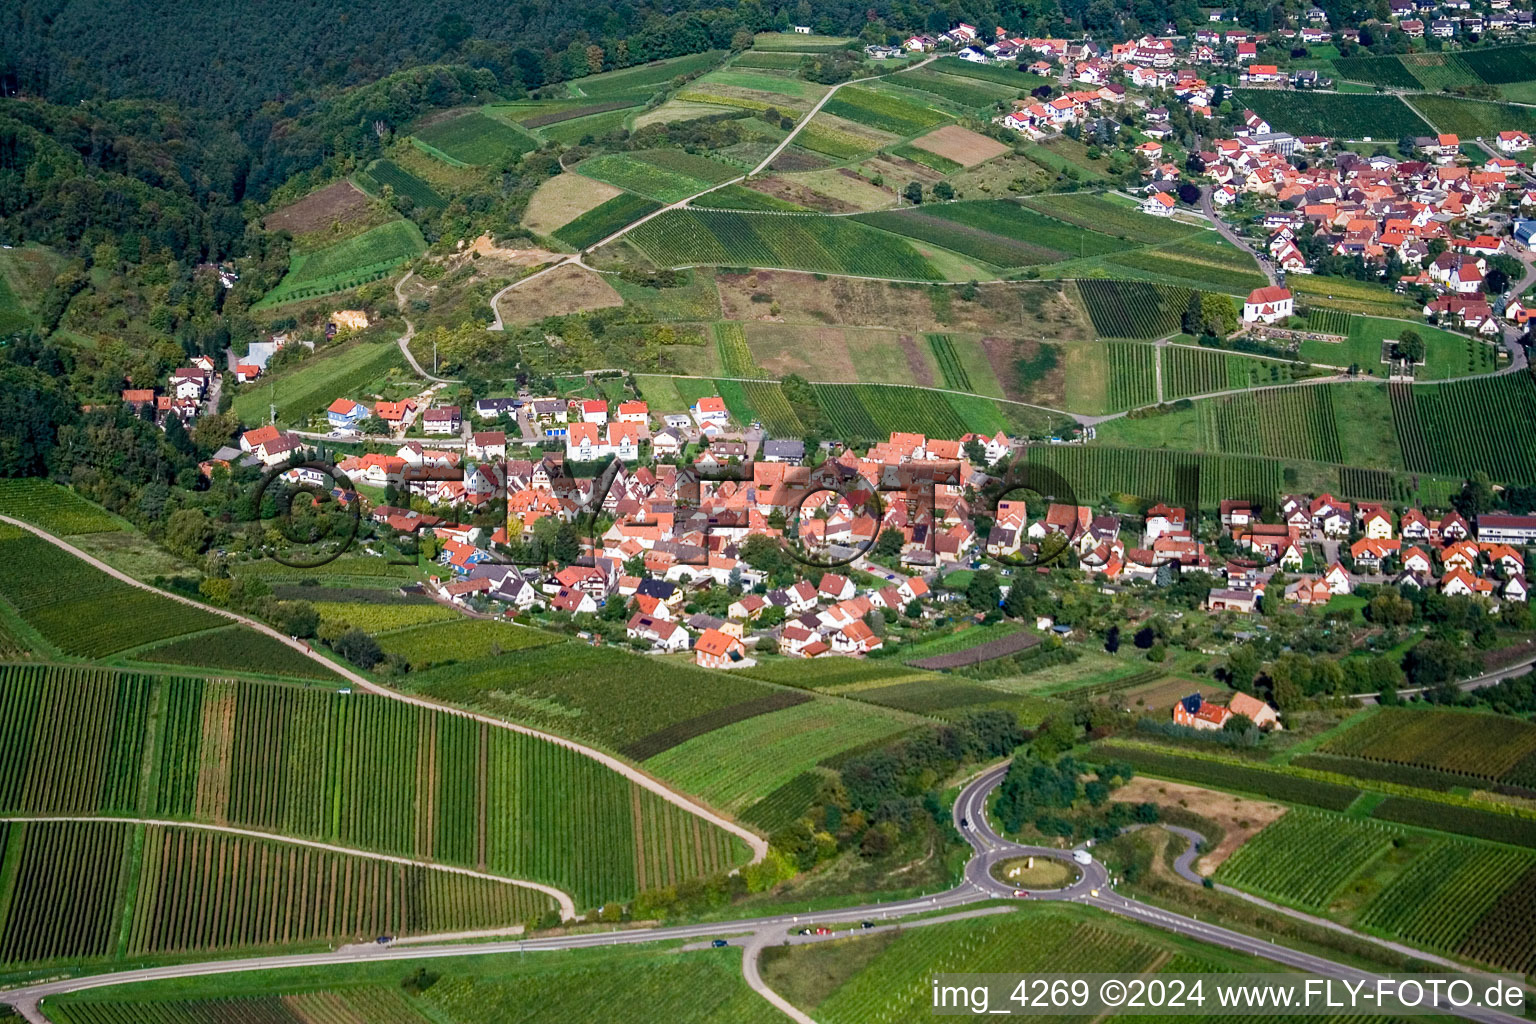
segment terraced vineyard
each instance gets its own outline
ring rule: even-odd
[[[1025,206],[1055,219],[1089,231],[1111,235],[1142,245],[1156,245],[1187,239],[1205,234],[1204,229],[1170,219],[1147,217],[1133,205],[1123,204],[1105,196],[1086,192],[1076,192],[1034,197],[1023,200]]]
[[[1042,214],[1010,200],[978,200],[925,205],[918,208],[858,215],[857,219],[884,229],[948,248],[1001,267],[1022,266],[1054,262],[1070,258],[1118,253],[1132,246],[1124,239],[1084,228]]]
[[[780,383],[772,381],[763,382],[752,381],[739,383],[746,400],[751,406],[770,437],[785,438],[803,436],[805,428],[784,394]]]
[[[1522,104],[1500,103],[1440,94],[1418,94],[1411,97],[1412,105],[1432,124],[1440,131],[1458,134],[1467,137],[1494,137],[1499,131],[1514,129],[1529,132],[1536,128],[1536,109]]]
[[[1252,109],[1269,122],[1273,129],[1300,135],[1323,134],[1345,139],[1372,138],[1395,138],[1424,134],[1428,126],[1425,121],[1397,96],[1389,95],[1280,91],[1256,89],[1236,89],[1233,94],[1233,102]]]
[[[800,215],[683,209],[670,210],[637,227],[627,237],[657,263],[664,266],[741,266],[805,270],[824,273],[937,281],[941,275],[904,240],[873,229],[848,218]]]
[[[586,906],[731,867],[741,854],[737,841],[581,754],[541,739],[385,698],[289,685],[138,675],[85,667],[29,666],[0,669],[5,681],[4,758],[0,765],[0,810],[37,814],[124,814],[170,820],[211,821],[553,884]]]
[[[47,1002],[49,1019],[65,1024],[512,1024],[567,1024],[581,1020],[639,1024],[665,1020],[670,1024],[778,1024],[784,1015],[745,984],[738,949],[707,949],[683,952],[659,944],[565,951],[555,955],[460,957],[400,961],[386,969],[369,964],[332,966],[320,977],[313,968],[231,974],[86,991]],[[435,982],[421,992],[408,991],[400,982],[419,968],[429,971]]]
[[[1092,279],[1078,281],[1077,286],[1082,296],[1096,333],[1103,337],[1138,339],[1153,339],[1179,333],[1181,315],[1189,305],[1190,289],[1140,282]]]
[[[1518,484],[1536,482],[1536,441],[1529,432],[1501,430],[1488,425],[1536,422],[1536,386],[1527,372],[1439,385],[1391,385],[1390,390],[1394,430],[1398,438],[1405,466],[1409,471],[1467,478],[1477,472],[1485,472],[1496,482]]]
[[[1307,330],[1348,337],[1350,333],[1352,314],[1339,310],[1316,307],[1306,310]]]
[[[745,808],[828,757],[907,729],[911,721],[894,713],[822,699],[807,702],[721,727],[686,741],[643,761],[646,769],[684,791],[698,794],[712,805],[733,811]]]
[[[1216,408],[1216,423],[1222,450],[1230,453],[1296,458],[1335,463],[1343,461],[1330,387],[1323,385],[1267,389],[1221,398]]]
[[[1110,343],[1108,347],[1109,384],[1108,391],[1110,407],[1114,409],[1136,408],[1156,403],[1157,350],[1153,346],[1128,343]]]
[[[812,1008],[816,1019],[830,1024],[865,1024],[872,1021],[910,1021],[927,1014],[933,1003],[931,978],[937,974],[962,971],[993,972],[1063,971],[1068,972],[1139,972],[1150,969],[1162,950],[1153,933],[1096,926],[1054,909],[1032,907],[1005,915],[933,925],[904,931],[883,949],[864,954],[872,959]],[[849,954],[830,943],[786,950],[799,971],[826,972],[838,956]]]

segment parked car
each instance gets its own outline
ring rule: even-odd
[[[724,939],[714,939],[711,944],[713,948],[722,948],[729,945],[728,941]]]

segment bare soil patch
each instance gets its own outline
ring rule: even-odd
[[[844,333],[841,329],[792,325],[750,323],[744,325],[749,347],[757,364],[775,378],[793,372],[814,380],[859,380]]]
[[[916,147],[969,167],[1008,152],[1010,148],[997,141],[957,125],[946,125],[917,139],[912,143]]]
[[[821,157],[789,147],[785,149],[770,165],[771,170],[785,172],[812,170],[829,166],[829,161]]]
[[[777,176],[747,181],[746,186],[770,196],[801,205],[813,210],[830,213],[858,212],[861,207],[814,190],[801,182]]]
[[[1201,857],[1195,864],[1196,870],[1203,875],[1210,875],[1246,841],[1283,815],[1288,809],[1282,805],[1189,785],[1139,776],[1114,792],[1112,800],[1133,803],[1151,802],[1161,806],[1182,808],[1216,822],[1226,833],[1220,843]]]
[[[877,185],[850,168],[837,168],[807,173],[798,177],[801,183],[832,201],[847,204],[846,208],[862,211],[880,210],[892,206],[896,197],[894,190],[884,186]]]
[[[548,235],[584,213],[621,194],[621,190],[610,185],[569,173],[562,173],[546,180],[531,196],[522,221],[529,229],[540,234]]]
[[[330,229],[335,224],[345,224],[367,218],[371,210],[371,199],[348,181],[338,181],[273,212],[264,219],[263,227],[269,231],[286,230],[296,237]]]
[[[933,387],[935,382],[931,366],[925,357],[920,345],[913,335],[903,333],[899,338],[903,353],[915,382],[923,387]]]
[[[603,308],[623,305],[623,299],[601,275],[575,265],[565,265],[532,280],[508,293],[501,301],[501,311],[506,320],[523,322]]]
[[[1066,392],[1065,360],[1058,358],[1054,368],[1022,388],[1018,380],[1017,364],[1021,361],[1030,361],[1039,356],[1042,343],[1037,341],[994,336],[981,338],[982,348],[1006,398],[1063,409]]]
[[[919,180],[926,184],[936,182],[943,179],[943,173],[922,163],[892,154],[873,158],[865,162],[860,168],[868,175],[879,174],[888,182],[904,184],[912,180]]]

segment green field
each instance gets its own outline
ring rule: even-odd
[[[457,619],[447,622],[429,623],[378,634],[376,638],[384,652],[401,656],[417,671],[433,666],[491,657],[560,642],[555,635],[503,622],[490,620]]]
[[[740,172],[734,167],[705,157],[697,156],[678,150],[646,150],[627,153],[605,154],[585,160],[575,168],[579,174],[664,203],[676,202],[738,176]]]
[[[368,385],[382,377],[389,369],[404,365],[398,346],[389,340],[376,341],[354,341],[332,349],[326,349],[263,380],[260,385],[245,388],[237,393],[233,408],[244,423],[258,424],[267,422],[269,404],[276,404],[279,422],[301,426],[311,417],[320,414],[338,396],[358,395]]]
[[[937,280],[941,275],[905,241],[847,218],[684,209],[667,211],[635,229],[627,237],[656,262],[667,267],[700,265],[761,267],[904,279]]]
[[[1128,409],[1155,404],[1157,400],[1156,387],[1156,365],[1158,356],[1155,346],[1129,343],[1110,343],[1107,347],[1109,375],[1108,380],[1108,404],[1111,409]]]
[[[1536,483],[1536,441],[1527,433],[1509,433],[1487,430],[1486,423],[1529,423],[1536,414],[1536,386],[1526,372],[1491,378],[1437,385],[1389,385],[1393,427],[1400,443],[1404,465],[1409,471],[1466,477],[1482,471],[1499,483]]]
[[[227,620],[213,614],[124,583],[92,567],[42,539],[10,526],[0,526],[0,596],[45,640],[66,655],[87,658],[99,658],[145,644],[225,624]]]
[[[912,136],[950,120],[949,115],[930,107],[858,86],[843,86],[822,108],[822,112],[902,136]]]
[[[1268,121],[1274,130],[1301,135],[1324,135],[1347,139],[1367,138],[1394,141],[1401,137],[1425,134],[1428,128],[1424,120],[1397,96],[1387,95],[1239,89],[1233,93],[1233,103],[1251,109]]]
[[[474,166],[491,165],[535,149],[538,143],[529,135],[505,123],[475,110],[454,118],[437,122],[414,131],[414,138],[437,152],[447,155],[452,162]]]
[[[447,205],[447,200],[433,189],[430,184],[400,167],[392,161],[384,159],[375,161],[359,175],[370,194],[380,195],[384,186],[391,187],[396,195],[408,197],[414,206],[432,210],[441,209]]]
[[[1318,750],[1325,753],[1417,769],[1427,769],[1485,783],[1505,783],[1536,790],[1536,726],[1519,719],[1496,715],[1384,708],[1328,739]]]
[[[713,806],[735,811],[746,807],[822,761],[842,752],[906,729],[909,721],[895,715],[828,700],[816,700],[728,725],[682,743],[644,761],[645,768],[683,791],[696,794]]]
[[[740,716],[762,713],[758,705],[780,691],[732,673],[717,673],[694,667],[691,662],[634,655],[617,649],[567,642],[519,652],[516,658],[490,658],[463,662],[403,677],[401,684],[410,691],[522,721],[621,752],[637,744],[650,747],[654,737],[708,715]],[[624,687],[614,687],[615,678],[628,680]]]
[[[732,867],[741,847],[728,833],[694,821],[688,813],[580,753],[542,739],[383,697],[326,688],[113,672],[99,668],[5,667],[3,757],[0,761],[0,809],[28,814],[122,814],[159,819],[214,822],[551,884],[587,906]]]
[[[1425,365],[1415,368],[1416,378],[1423,380],[1467,376],[1481,368],[1492,369],[1493,344],[1424,324],[1409,324],[1399,320],[1353,315],[1335,310],[1314,309],[1309,312],[1309,323],[1326,318],[1328,326],[1316,329],[1345,334],[1345,342],[1303,341],[1297,354],[1308,362],[1347,367],[1355,364],[1364,372],[1382,373],[1386,367],[1382,362],[1382,345],[1385,340],[1395,340],[1404,330],[1413,329],[1426,343]],[[1480,358],[1485,352],[1490,358]]]
[[[289,269],[277,286],[257,303],[255,309],[320,296],[357,287],[386,276],[392,269],[424,252],[426,244],[418,227],[411,221],[402,219],[390,222],[340,242],[307,252],[295,252],[291,255]]]
[[[1332,63],[1340,77],[1354,81],[1383,85],[1396,88],[1417,89],[1421,84],[1417,76],[1406,67],[1397,55],[1376,57],[1335,58]]]
[[[1115,197],[1083,192],[1034,197],[1023,200],[1024,205],[1055,219],[1089,230],[1130,240],[1140,245],[1173,242],[1206,234],[1202,228],[1169,219],[1152,218],[1140,213],[1134,205],[1119,201]]]
[[[469,956],[240,973],[98,989],[47,1001],[48,1018],[66,1024],[427,1024],[569,1024],[580,1020],[635,1024],[665,1020],[673,1024],[779,1024],[784,1015],[744,983],[739,949],[705,949],[683,953],[665,943],[513,956]],[[405,991],[401,983],[421,969],[439,979],[418,996]]]
[[[35,525],[54,535],[64,537],[75,535],[120,531],[123,527],[119,521],[103,509],[63,486],[36,478],[0,478],[0,513]]]
[[[935,437],[955,439],[968,432],[993,433],[1007,426],[996,404],[983,397],[951,394],[921,388],[874,384],[818,384],[812,386],[818,403],[827,415],[833,429],[843,440],[870,442],[884,440],[894,431],[916,432]]]
[[[1222,499],[1240,496],[1271,506],[1282,490],[1282,471],[1279,461],[1260,458],[1151,449],[1092,446],[1030,446],[1029,461],[1061,474],[1082,501],[1115,500],[1131,495],[1150,504],[1159,502],[1187,507],[1215,508]]]
[[[322,679],[334,683],[338,677],[316,661],[268,636],[243,625],[233,625],[217,631],[176,640],[132,654],[133,661],[161,665],[170,665],[257,674]]]
[[[936,244],[1000,267],[1025,266],[1117,252],[1130,247],[1126,240],[1089,230],[1039,213],[1006,199],[931,204],[918,208],[858,215],[855,219],[900,234]]]
[[[1536,110],[1528,106],[1468,99],[1444,95],[1421,94],[1411,96],[1410,103],[1441,132],[1454,133],[1462,136],[1491,138],[1504,130],[1521,130],[1529,132],[1536,128]]]
[[[1287,364],[1211,349],[1196,349],[1179,345],[1172,345],[1162,348],[1164,400],[1171,401],[1186,397],[1237,388],[1284,382],[1289,379],[1290,368]]]
[[[572,220],[556,230],[552,236],[576,249],[583,249],[611,235],[625,226],[659,208],[661,203],[632,194],[626,193],[612,198]]]
[[[569,145],[583,144],[584,139],[601,139],[624,126],[626,120],[641,108],[624,104],[629,101],[618,101],[619,105],[603,111],[572,119],[564,119],[537,129],[542,138]],[[597,107],[609,107],[609,104],[602,104]]]

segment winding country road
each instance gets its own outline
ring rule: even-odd
[[[900,927],[916,927],[958,917],[998,911],[984,908],[965,914],[966,905],[1012,895],[1013,887],[991,877],[990,868],[1000,861],[1026,855],[1066,860],[1068,851],[1013,843],[994,832],[985,815],[986,801],[1008,771],[1006,763],[984,771],[962,788],[953,810],[953,821],[973,851],[960,885],[932,896],[825,911],[668,927],[645,928],[470,945],[451,943],[413,946],[357,945],[327,953],[261,957],[174,965],[42,982],[0,992],[0,1002],[10,1003],[32,1024],[48,1024],[38,1002],[50,996],[129,983],[274,969],[577,949],[673,940],[703,940],[729,936],[732,944],[744,947],[743,973],[752,987],[800,1024],[814,1020],[768,989],[756,968],[757,953],[774,942],[814,942],[846,937],[845,931],[824,936],[789,934],[808,923],[823,926],[869,924],[878,931],[876,920],[949,909],[963,913],[904,923]],[[1257,956],[1313,975],[1355,981],[1372,980],[1379,975],[1118,895],[1110,889],[1107,869],[1092,859],[1074,884],[1055,891],[1031,891],[1031,899],[1073,902],[1240,953]],[[1523,1018],[1491,1009],[1460,1014],[1481,1024],[1529,1024]]]
[[[649,774],[609,754],[569,739],[494,717],[439,703],[420,697],[403,694],[374,682],[345,666],[327,658],[308,645],[247,616],[201,603],[141,582],[40,528],[8,516],[0,515],[0,521],[23,529],[51,543],[114,578],[129,585],[242,624],[276,640],[335,673],[357,688],[376,695],[434,711],[457,715],[493,727],[529,735],[564,747],[600,763],[678,807],[740,838],[752,851],[751,863],[758,863],[767,855],[767,840],[684,796]]]

